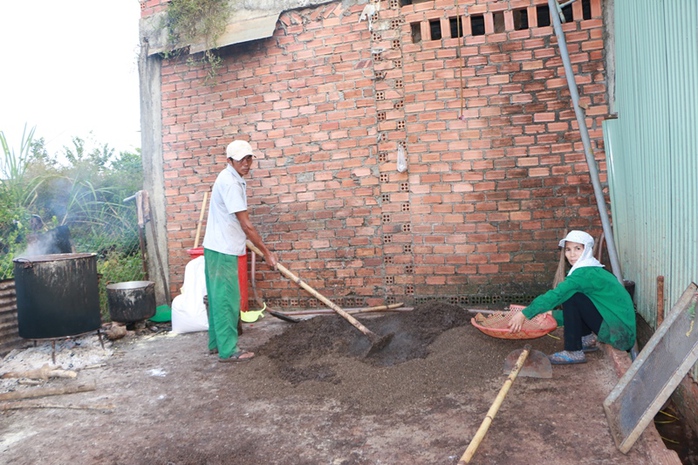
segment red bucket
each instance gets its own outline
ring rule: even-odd
[[[247,255],[243,255],[238,257],[238,273],[240,293],[241,300],[240,307],[241,312],[245,312],[249,310],[249,305],[248,298],[249,300],[248,289],[248,278],[247,259]]]
[[[238,272],[241,301],[240,307],[241,311],[245,312],[249,310],[248,278],[247,261],[247,255],[238,256]],[[204,255],[203,247],[198,247],[196,248],[188,249],[187,252],[193,260],[194,259]]]
[[[203,247],[195,247],[197,248],[188,249],[187,252],[190,256],[193,259],[203,255],[204,254]]]

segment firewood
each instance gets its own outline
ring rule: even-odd
[[[128,332],[126,326],[118,325],[113,324],[105,333],[109,340],[116,340],[122,338],[126,336]]]
[[[43,380],[38,380],[23,378],[19,378],[21,379],[18,379],[17,383],[21,385],[26,385],[37,386],[43,384]]]
[[[22,378],[48,380],[50,378],[77,378],[77,372],[70,370],[66,370],[55,368],[51,368],[48,364],[44,364],[41,368],[22,372],[9,372],[2,375],[2,378]]]

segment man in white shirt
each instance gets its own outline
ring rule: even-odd
[[[240,291],[238,279],[238,256],[246,255],[246,240],[248,239],[263,252],[267,264],[275,268],[277,261],[275,254],[268,249],[251,222],[247,209],[246,184],[243,177],[249,173],[253,158],[253,150],[248,142],[241,140],[235,140],[226,147],[227,166],[218,176],[213,186],[205,236],[203,241],[206,283],[208,296],[209,314],[209,342],[208,346],[210,353],[218,353],[220,362],[233,362],[249,360],[254,357],[254,353],[240,349],[237,344],[238,340],[238,324],[240,313]]]

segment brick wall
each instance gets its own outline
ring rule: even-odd
[[[152,15],[166,10],[167,4],[170,0],[139,0],[140,5],[141,9],[141,17],[144,18]]]
[[[558,259],[557,241],[566,228],[601,233],[597,209],[560,56],[544,0],[464,1],[457,7],[449,0],[403,5],[401,0],[380,1],[380,10],[367,21],[358,21],[365,4],[346,6],[344,1],[282,13],[272,38],[226,47],[219,51],[224,61],[215,83],[205,83],[206,70],[186,64],[186,58],[164,60],[162,71],[162,109],[169,253],[173,295],[178,293],[188,256],[186,250],[193,245],[202,197],[224,165],[224,147],[237,135],[249,139],[260,154],[248,179],[250,213],[259,231],[285,264],[322,293],[345,306],[401,301],[415,303],[439,297],[460,304],[525,301],[550,285]],[[574,2],[564,30],[601,175],[606,183],[601,122],[607,115],[600,0]],[[267,301],[282,306],[312,306],[317,303],[278,274],[259,264],[256,285]],[[404,148],[409,169],[401,174],[395,167],[400,146]],[[144,16],[162,8],[161,0],[145,1]]]

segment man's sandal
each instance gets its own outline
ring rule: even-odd
[[[251,360],[255,355],[254,353],[245,350],[241,350],[226,358],[219,358],[218,361],[222,363],[237,362],[243,362]]]

